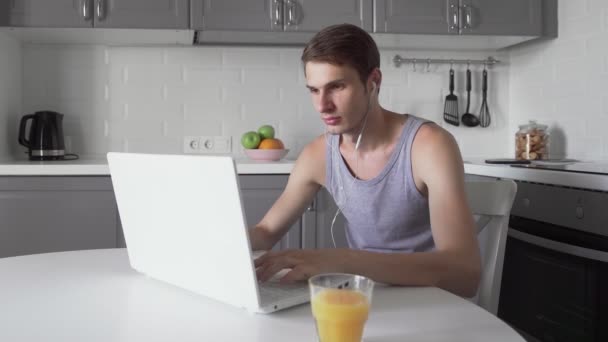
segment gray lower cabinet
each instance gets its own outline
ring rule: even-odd
[[[5,257],[41,253],[106,248],[126,247],[110,176],[2,176],[0,180],[0,257]],[[335,212],[335,205],[326,191],[322,190],[300,218],[294,224],[273,250],[304,248],[331,247],[331,239],[327,235],[332,216]],[[252,227],[258,223],[282,193],[288,180],[288,175],[241,175],[239,179],[242,192],[242,199],[248,227]],[[344,241],[339,218],[336,227],[337,241]]]
[[[372,26],[372,0],[334,0],[330,1],[322,0],[191,0],[191,18],[192,28],[202,30],[257,31],[265,32],[284,31],[315,32],[326,26],[342,23],[350,23],[371,31]]]
[[[393,0],[375,0],[374,4],[375,8],[374,32],[385,33],[432,34],[487,35],[541,36],[543,32],[542,26],[543,18],[542,8],[544,0]]]
[[[59,27],[66,28],[87,27],[110,28],[143,28],[166,29],[187,29],[189,25],[189,0],[51,0],[8,0],[0,2],[0,26],[29,27]]]
[[[256,224],[260,221],[284,190],[288,177],[287,175],[241,175],[239,178],[244,209],[248,227],[252,228]],[[274,246],[273,250],[300,248],[302,241],[302,229],[303,219],[298,219],[291,227],[287,234]],[[310,230],[305,228],[305,232]]]
[[[315,228],[316,232],[315,241],[315,248],[344,248],[348,247],[345,232],[345,225],[344,216],[340,213],[337,212],[338,208],[332,197],[326,189],[322,188],[317,195],[316,200],[316,218]],[[332,222],[335,216],[335,221],[333,224],[333,232],[332,229]]]
[[[117,247],[117,228],[118,216],[113,192],[109,177],[0,177],[0,257],[4,257],[40,253]]]

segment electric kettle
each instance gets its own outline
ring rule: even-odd
[[[28,148],[29,160],[53,160],[64,159],[65,155],[65,149],[63,131],[62,125],[63,115],[59,113],[50,111],[39,111],[32,114],[25,115],[21,118],[18,139],[18,143]],[[31,120],[28,131],[26,132],[27,122]]]

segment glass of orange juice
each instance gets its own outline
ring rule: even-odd
[[[320,274],[309,279],[312,312],[315,319],[319,342],[361,342],[364,326],[367,320],[370,308],[374,283],[371,279],[358,275],[339,273],[329,273],[327,274]]]

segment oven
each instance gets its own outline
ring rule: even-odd
[[[511,213],[503,270],[498,316],[519,331],[528,341],[559,342],[591,342],[608,341],[608,192],[604,192],[527,182],[518,182],[518,189]]]

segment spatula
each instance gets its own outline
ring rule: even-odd
[[[455,126],[459,126],[460,120],[458,110],[458,100],[457,96],[453,94],[454,86],[454,72],[452,68],[450,68],[449,79],[450,77],[450,83],[449,87],[450,91],[450,94],[446,96],[444,108],[444,121]]]

